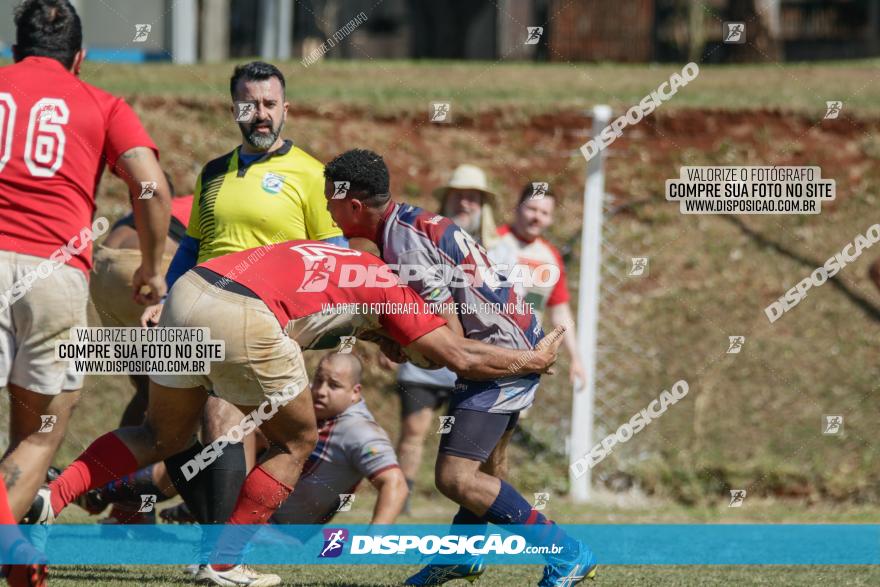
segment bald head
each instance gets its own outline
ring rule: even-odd
[[[362,365],[359,359],[351,354],[329,353],[322,358],[317,367],[311,385],[311,390],[315,414],[319,421],[338,415],[354,404],[361,400],[361,387],[360,382],[362,370]]]
[[[355,355],[348,353],[340,353],[330,353],[324,356],[319,363],[319,367],[325,365],[337,372],[344,372],[348,378],[349,384],[354,385],[360,383],[362,375],[362,363]]]

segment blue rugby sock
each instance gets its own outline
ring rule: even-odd
[[[136,472],[111,482],[99,489],[102,498],[108,503],[125,505],[131,507],[140,507],[142,503],[141,495],[150,494],[156,496],[156,504],[169,499],[162,490],[153,483],[152,474],[154,465],[150,465]]]
[[[499,494],[487,512],[486,517],[489,522],[500,525],[522,525],[528,527],[523,529],[523,535],[526,540],[534,545],[548,545],[555,544],[571,548],[574,541],[559,527],[536,510],[510,485],[502,480]]]
[[[486,516],[479,516],[463,506],[461,506],[453,519],[453,524],[458,525],[488,525],[488,520]]]

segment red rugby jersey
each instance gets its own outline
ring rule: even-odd
[[[268,306],[288,333],[303,349],[326,348],[337,345],[340,336],[356,334],[382,326],[397,343],[404,346],[447,323],[444,319],[432,313],[427,304],[409,287],[398,285],[396,277],[382,260],[372,254],[316,241],[294,240],[233,253],[212,259],[200,265],[250,289]]]
[[[86,227],[91,227],[95,210],[95,193],[105,165],[113,168],[120,154],[134,147],[148,147],[159,153],[133,110],[121,99],[82,81],[54,59],[42,57],[27,57],[18,63],[0,68],[0,249],[47,258]],[[68,264],[87,273],[91,266],[91,245],[69,260]]]

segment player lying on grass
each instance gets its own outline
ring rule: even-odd
[[[353,494],[364,477],[377,489],[378,493],[370,524],[393,524],[401,512],[408,493],[407,486],[388,435],[374,419],[361,395],[361,380],[362,364],[354,354],[333,353],[324,356],[316,369],[311,385],[312,399],[319,428],[317,445],[305,464],[295,491],[271,518],[272,522],[282,524],[325,524],[334,517],[340,505],[340,495]]]
[[[362,237],[375,242],[384,260],[401,274],[401,279],[441,313],[451,328],[470,339],[514,349],[530,349],[543,333],[529,306],[525,304],[505,277],[495,270],[484,248],[448,218],[390,199],[388,170],[382,157],[370,151],[355,148],[338,156],[325,167],[327,208],[347,238]],[[595,575],[595,558],[587,546],[571,538],[532,507],[526,499],[502,478],[507,446],[521,411],[532,405],[540,378],[536,375],[507,372],[490,381],[480,381],[458,370],[459,377],[447,411],[454,424],[441,438],[435,469],[435,484],[443,494],[461,506],[452,523],[469,525],[512,524],[533,526],[526,538],[534,544],[564,546],[561,555],[549,555],[540,587],[550,587],[564,580],[570,585]],[[463,564],[438,559],[407,580],[407,585],[438,585],[457,578],[472,578],[482,574],[484,565],[478,557]],[[348,189],[341,195],[335,186],[344,184]]]
[[[324,356],[316,369],[311,384],[312,401],[318,423],[318,441],[301,472],[295,490],[270,519],[273,524],[326,524],[338,511],[340,495],[353,493],[360,482],[366,477],[379,493],[370,524],[393,524],[404,505],[408,491],[406,482],[387,434],[373,418],[361,393],[361,362],[354,354],[332,353]],[[156,494],[159,490],[154,481],[124,478],[89,492],[88,510],[96,515],[111,503],[133,513],[142,505],[141,494]],[[161,513],[163,519],[188,523],[196,522],[184,502]]]
[[[382,329],[413,359],[447,366],[468,379],[493,379],[512,373],[537,375],[548,371],[556,359],[561,331],[531,349],[513,350],[459,337],[408,288],[397,285],[346,287],[341,283],[342,269],[359,268],[366,272],[389,271],[379,259],[367,253],[312,241],[290,241],[260,250],[262,257],[232,279],[225,277],[257,250],[248,250],[212,259],[187,272],[173,287],[161,316],[160,327],[210,327],[212,338],[225,340],[225,361],[213,364],[209,375],[152,375],[147,419],[142,426],[118,429],[99,438],[47,488],[41,489],[35,504],[37,523],[51,523],[66,505],[87,491],[180,452],[195,457],[204,448],[193,440],[209,390],[248,413],[271,406],[275,415],[258,425],[271,446],[258,466],[249,473],[228,523],[235,525],[265,524],[291,493],[317,440],[315,413],[307,393],[308,379],[300,350],[337,346],[340,336],[369,334]],[[281,582],[276,575],[261,575],[242,565],[208,565],[200,571],[198,579],[219,584],[272,585]]]

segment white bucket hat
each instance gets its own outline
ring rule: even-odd
[[[477,166],[469,164],[463,164],[456,167],[446,185],[434,190],[434,196],[439,200],[441,214],[445,208],[446,199],[450,190],[475,190],[481,192],[483,196],[480,231],[479,238],[484,247],[489,248],[498,237],[494,220],[493,209],[497,199],[495,194],[490,190],[485,172]]]

